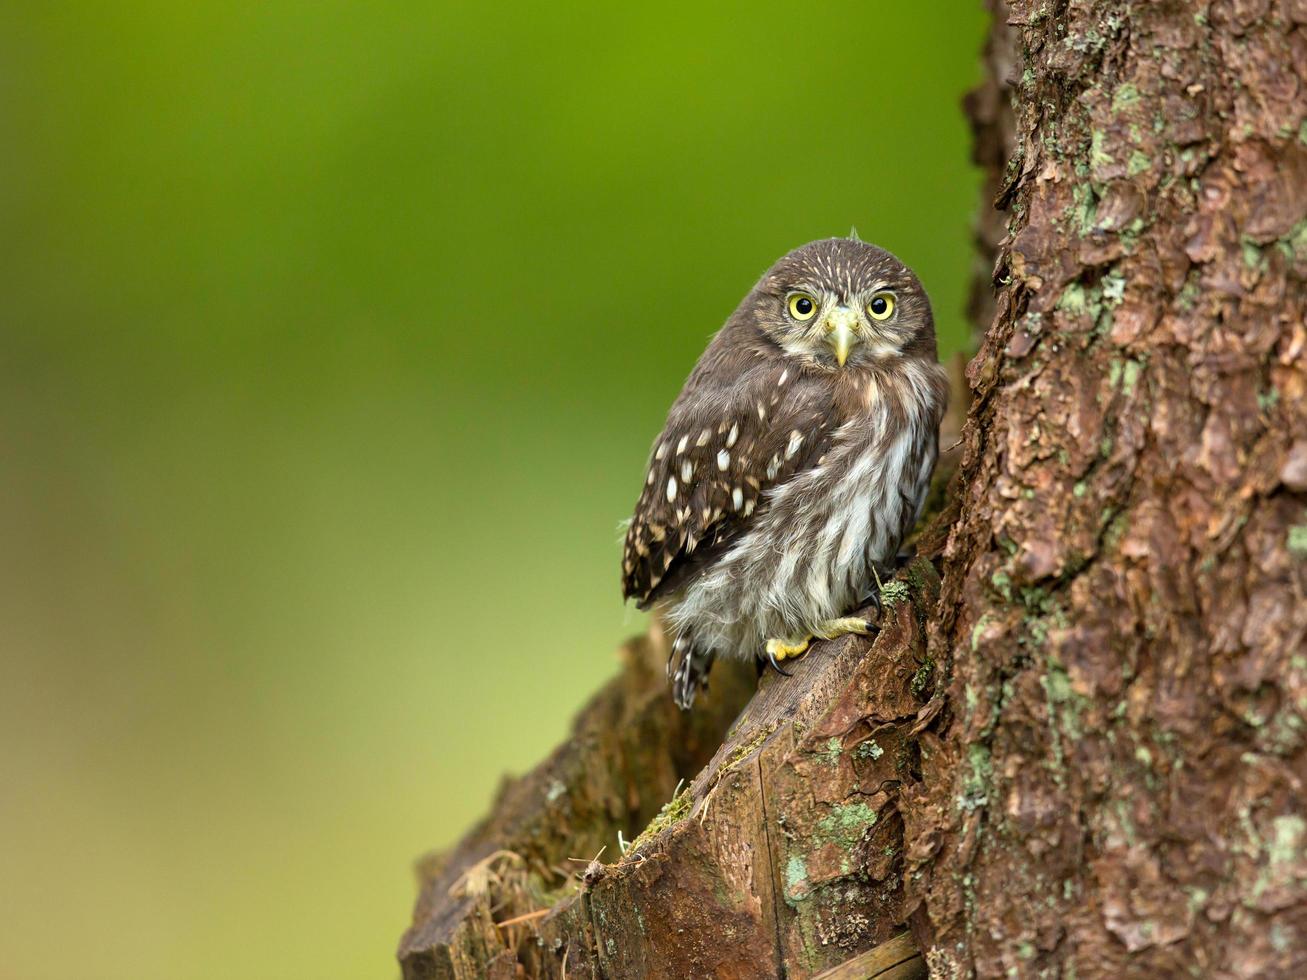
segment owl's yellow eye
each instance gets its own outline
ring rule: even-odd
[[[816,313],[817,305],[813,297],[805,293],[796,293],[789,298],[788,307],[791,316],[800,321],[810,320]]]
[[[893,294],[889,292],[880,292],[873,296],[867,307],[868,313],[873,320],[884,321],[892,315],[895,307],[895,300]]]

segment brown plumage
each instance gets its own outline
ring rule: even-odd
[[[716,654],[761,657],[770,649],[798,651],[804,637],[825,632],[874,588],[877,565],[889,565],[918,515],[937,455],[938,427],[947,402],[947,383],[938,363],[930,304],[916,276],[889,252],[857,240],[829,239],[802,246],[779,260],[754,287],[709,345],[690,374],[651,452],[645,484],[626,537],[623,559],[623,593],[644,607],[663,604],[676,638],[670,671],[678,704],[689,707]]]

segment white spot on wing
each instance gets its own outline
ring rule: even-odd
[[[732,489],[732,502],[735,510],[739,510],[743,505],[743,494],[741,488],[737,486]]]
[[[692,478],[694,466],[693,462],[687,459],[682,463],[681,472],[682,480],[687,486]]]
[[[717,454],[717,464],[720,471],[726,471],[730,464],[730,453],[724,449]]]
[[[666,495],[669,502],[675,501],[678,490],[678,485],[675,477],[673,476],[668,479],[666,490]]]
[[[678,455],[683,453],[687,447],[689,435],[687,434],[681,438],[677,446],[676,451]]]
[[[799,431],[795,430],[791,432],[786,451],[786,459],[792,458],[801,446],[803,439],[802,435]]]
[[[734,446],[739,434],[739,428],[738,421],[732,425],[725,444],[728,449]]]

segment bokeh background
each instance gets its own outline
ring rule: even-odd
[[[856,228],[914,265],[934,296],[945,351],[959,348],[976,184],[958,99],[975,78],[983,21],[979,3],[501,4],[82,0],[0,6],[0,978],[393,978],[393,950],[414,897],[410,863],[423,850],[449,844],[486,805],[502,772],[527,769],[564,735],[572,711],[615,669],[614,646],[644,623],[618,600],[618,525],[634,502],[648,445],[700,348],[764,268],[790,246]]]

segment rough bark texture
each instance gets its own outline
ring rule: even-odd
[[[1304,369],[1304,273],[1307,269],[1307,129],[1303,129],[1307,4],[1263,1],[1199,4],[1138,2],[1014,3],[1008,11],[1019,54],[1015,154],[999,197],[1012,214],[998,257],[996,316],[969,371],[975,395],[957,481],[959,514],[944,555],[942,599],[932,629],[931,654],[950,669],[946,709],[922,739],[924,781],[908,793],[909,899],[916,931],[938,975],[1307,976],[1307,512],[1307,373]]]
[[[399,953],[406,977],[897,977],[920,975],[906,923],[936,977],[1307,977],[1307,133],[1307,3],[1297,0],[1019,2],[999,9],[985,59],[990,78],[967,102],[1000,216],[984,213],[976,225],[988,282],[972,303],[984,335],[967,373],[973,397],[955,476],[915,561],[890,586],[881,635],[818,645],[789,678],[768,676],[750,701],[751,673],[718,677],[708,713],[688,723],[671,710],[661,679],[659,637],[633,646],[630,668],[586,710],[572,743],[503,794],[493,817],[423,873],[422,896]],[[650,824],[610,865],[565,864]]]

